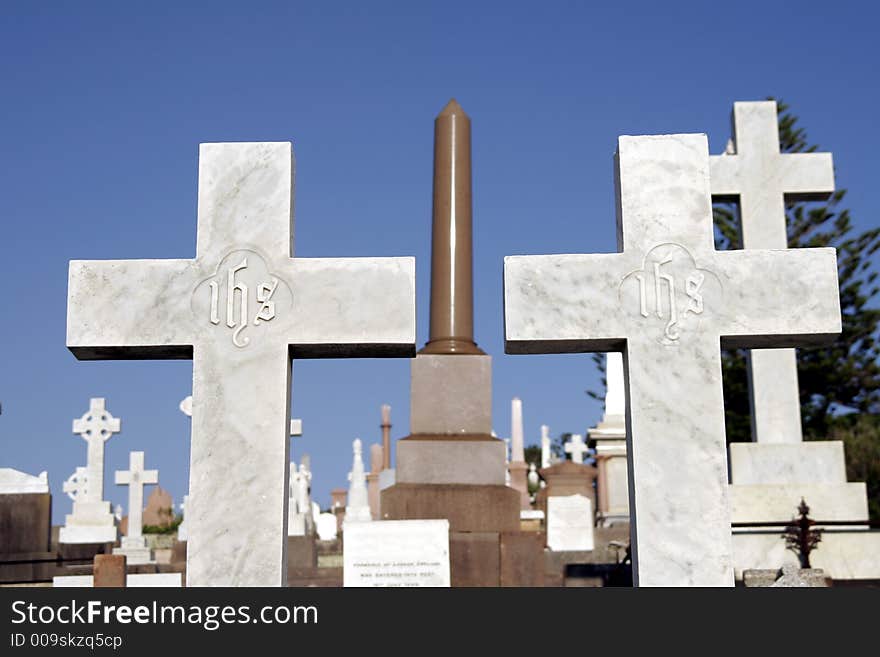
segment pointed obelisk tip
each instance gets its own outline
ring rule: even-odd
[[[443,109],[438,116],[439,117],[458,115],[467,116],[457,101],[453,97]]]

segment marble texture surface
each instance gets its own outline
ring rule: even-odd
[[[866,487],[864,483],[816,484],[801,484],[730,485],[731,522],[736,523],[789,521],[797,516],[797,508],[802,498],[806,501],[810,508],[809,518],[818,521],[868,521],[868,508]]]
[[[36,476],[10,468],[0,468],[0,494],[50,493],[49,488],[47,472],[45,470]]]
[[[357,523],[346,527],[343,555],[343,587],[450,587],[449,521],[441,519],[436,520],[392,520],[368,523]]]
[[[195,259],[69,262],[67,346],[79,359],[136,358],[193,358],[192,432],[188,518],[187,586],[284,586],[287,579],[286,567],[291,357],[345,357],[412,356],[415,351],[415,287],[413,258],[293,258],[293,156],[290,142],[273,143],[217,143],[200,145],[197,246]]]
[[[723,154],[709,157],[712,194],[716,199],[737,199],[743,249],[787,249],[785,201],[826,198],[834,191],[833,161],[830,153],[780,153],[776,101],[735,102],[732,114],[732,148]],[[795,352],[791,349],[751,350],[748,362],[749,381],[752,409],[752,440],[764,443],[796,443],[802,441],[800,406]]]
[[[729,447],[731,479],[732,485],[767,484],[796,484],[801,483],[824,484],[846,484],[846,468],[843,441],[810,441],[796,444],[750,443],[731,443]]]
[[[624,351],[634,576],[637,585],[684,585],[729,586],[733,584],[726,451],[719,347],[785,347],[823,342],[840,331],[841,323],[835,250],[827,249],[715,251],[714,245],[708,147],[706,135],[620,136],[616,165],[619,254],[511,256],[504,259],[505,345],[507,353],[553,353],[603,351]]]
[[[880,579],[880,531],[844,530],[835,528],[825,530],[820,544],[810,557],[812,567],[824,570],[834,580]],[[785,543],[777,531],[754,531],[744,532],[736,531],[733,535],[734,561],[737,580],[741,579],[743,570],[771,568],[778,568],[784,563],[797,563],[797,558],[794,553],[785,549]]]
[[[568,496],[552,496],[547,499],[546,530],[547,547],[553,551],[590,551],[594,549],[594,535],[592,503],[588,497],[581,495],[572,495]]]

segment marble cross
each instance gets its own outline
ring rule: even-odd
[[[75,502],[80,499],[84,499],[88,488],[88,476],[86,467],[77,467],[67,480],[63,484],[63,492],[67,494],[70,499]]]
[[[293,258],[293,154],[290,142],[273,143],[212,143],[200,145],[196,259],[71,261],[69,269],[67,345],[78,359],[193,359],[192,428],[188,519],[187,586],[286,586],[291,358],[410,356],[415,354],[415,287],[413,258]]]
[[[634,582],[638,585],[733,585],[720,347],[788,347],[825,341],[841,330],[835,249],[715,251],[714,245],[707,138],[701,134],[619,138],[616,160],[617,220],[620,253],[523,256],[505,258],[505,346],[507,353],[624,352],[626,409]]]
[[[189,417],[192,417],[192,394],[182,399],[178,406],[181,412]],[[290,419],[290,435],[293,437],[301,436],[303,432],[302,419]]]
[[[89,410],[80,418],[73,420],[73,433],[80,435],[87,442],[87,477],[89,484],[83,496],[78,500],[89,502],[101,502],[103,497],[104,461],[104,443],[121,430],[121,420],[113,417],[105,408],[105,398],[91,398]]]
[[[144,470],[144,451],[131,451],[129,471],[115,471],[115,484],[120,485],[129,485],[128,506],[128,520],[127,537],[131,539],[142,536],[143,518],[143,490],[145,485],[158,484],[158,470]]]
[[[740,227],[743,249],[784,249],[788,247],[785,201],[825,199],[834,191],[834,175],[831,153],[780,153],[777,106],[775,101],[735,102],[732,116],[734,152],[710,157],[711,194],[718,200],[738,200]],[[795,351],[791,349],[764,349],[749,351],[748,365],[752,410],[752,436],[754,441],[772,443],[796,443],[802,441],[801,415]]]
[[[589,451],[589,449],[584,441],[583,436],[578,434],[572,434],[569,442],[565,443],[564,447],[565,453],[570,454],[574,463],[583,464],[584,455]]]

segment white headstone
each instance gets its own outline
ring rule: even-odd
[[[49,493],[49,488],[47,475],[46,471],[41,472],[37,477],[11,468],[0,468],[0,494],[17,494],[40,493]]]
[[[785,201],[825,199],[834,191],[834,173],[831,153],[780,153],[777,106],[775,101],[735,102],[732,116],[734,152],[710,157],[712,195],[719,199],[738,198],[742,246],[746,249],[784,249],[788,248]],[[750,393],[752,409],[752,436],[754,441],[765,443],[797,443],[803,440],[795,349],[761,349],[750,351],[748,360]]]
[[[344,524],[372,521],[368,500],[368,495],[364,465],[362,457],[362,444],[360,439],[354,439],[353,444],[353,466],[349,476],[350,483],[344,519]]]
[[[143,493],[144,485],[158,484],[158,470],[144,470],[144,451],[132,451],[130,455],[130,466],[128,471],[115,471],[115,484],[120,485],[128,485],[128,520],[127,533],[121,540],[121,548],[114,548],[113,553],[126,555],[128,564],[139,564],[151,562],[149,549],[142,534],[143,522]]]
[[[63,484],[62,489],[74,503],[79,500],[85,500],[88,486],[88,471],[86,467],[81,466],[76,468],[74,472],[68,478]]]
[[[450,587],[449,524],[447,520],[435,520],[401,520],[354,524],[346,526],[343,551],[343,578],[345,587]]]
[[[630,514],[633,525],[633,569],[636,585],[733,585],[730,519],[719,342],[727,347],[787,347],[827,340],[841,329],[836,257],[833,249],[715,251],[706,135],[668,135],[651,137],[619,137],[617,160],[619,253],[586,255],[512,256],[505,259],[505,316],[506,350],[511,353],[578,352],[624,350],[631,449]]]
[[[187,586],[284,586],[286,582],[287,469],[289,446],[291,357],[412,356],[415,352],[415,300],[413,258],[293,258],[293,154],[290,142],[270,143],[210,143],[199,146],[198,228],[195,259],[93,261],[71,261],[69,271],[67,345],[79,359],[121,358],[193,358],[193,393]]]
[[[564,448],[566,453],[571,455],[571,460],[575,463],[582,464],[584,460],[584,455],[590,450],[585,443],[582,435],[576,434],[572,434],[570,438],[569,442],[565,443]]]
[[[594,549],[594,538],[592,504],[590,498],[579,494],[567,496],[552,496],[547,498],[547,545],[553,551],[590,551]]]
[[[59,542],[64,544],[114,542],[118,533],[109,502],[103,499],[104,463],[105,442],[121,430],[121,421],[113,417],[107,409],[103,398],[91,398],[89,409],[81,418],[73,420],[73,432],[87,442],[87,462],[84,475],[77,471],[72,478],[68,480],[70,486],[77,485],[77,492],[72,513],[66,516],[64,525],[59,532]]]
[[[549,434],[549,427],[546,425],[541,425],[541,468],[545,468],[551,466],[551,440]]]

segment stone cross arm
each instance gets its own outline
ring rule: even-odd
[[[135,470],[134,473],[140,476],[134,483],[139,483],[144,485],[153,484],[158,484],[158,470],[143,470],[139,471]],[[115,471],[115,484],[120,485],[128,485],[132,484],[132,476],[133,472],[130,470],[125,471]]]
[[[644,269],[642,258],[623,254],[512,256],[505,257],[505,350],[512,354],[622,351],[625,338],[635,330],[634,322],[642,318],[638,289],[636,274]],[[829,248],[789,250],[739,250],[713,253],[709,262],[696,261],[696,268],[707,268],[702,288],[721,293],[710,302],[707,294],[703,302],[712,307],[723,347],[800,346],[825,342],[841,331],[841,325],[835,249]],[[679,303],[679,312],[686,314],[687,303]]]
[[[415,290],[413,258],[284,258],[269,272],[263,257],[254,251],[238,250],[219,267],[201,268],[196,260],[146,260],[70,261],[66,344],[78,359],[192,359],[193,345],[217,339],[231,340],[235,329],[244,326],[236,336],[236,346],[246,347],[251,337],[264,332],[289,345],[292,357],[410,356],[414,349]],[[233,290],[231,312],[227,312],[228,290],[243,285],[250,296],[251,308],[242,313],[241,290]],[[246,281],[247,269],[255,270],[256,277]]]

